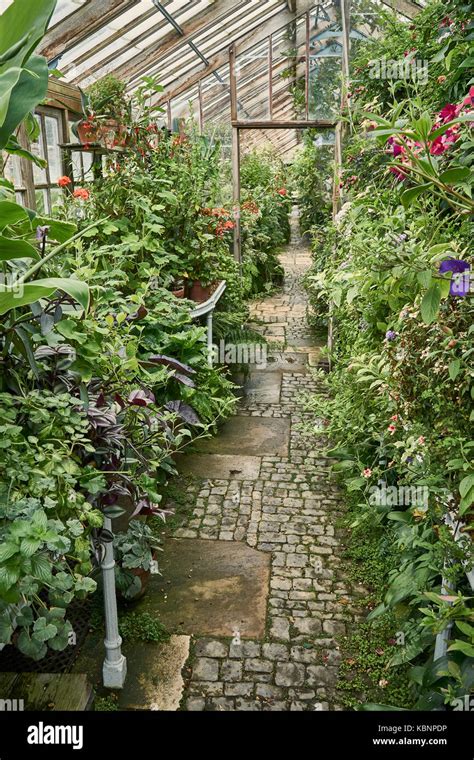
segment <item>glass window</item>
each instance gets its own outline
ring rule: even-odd
[[[40,131],[36,142],[31,144],[31,151],[48,162],[44,169],[33,165],[33,172],[36,195],[37,211],[40,213],[51,214],[53,205],[62,197],[57,184],[58,180],[65,172],[62,152],[60,146],[63,140],[62,113],[59,109],[45,108],[39,108],[35,116],[40,127]]]

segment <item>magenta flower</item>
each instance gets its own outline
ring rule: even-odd
[[[470,87],[469,92],[465,99],[462,101],[462,105],[466,106],[470,106],[474,105],[474,85]]]
[[[442,109],[439,113],[439,116],[443,123],[450,121],[455,118],[456,114],[456,107],[454,104],[448,103]]]

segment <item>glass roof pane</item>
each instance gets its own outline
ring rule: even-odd
[[[51,20],[50,28],[68,16],[79,8],[86,3],[86,0],[58,0],[56,7]]]

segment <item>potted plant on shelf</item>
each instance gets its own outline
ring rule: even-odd
[[[117,534],[114,538],[114,546],[116,562],[116,585],[122,597],[128,601],[136,600],[142,597],[146,590],[151,574],[152,562],[156,561],[156,552],[160,550],[159,541],[153,534],[151,530],[144,521],[134,519],[129,522],[128,530],[124,533]]]
[[[74,125],[74,130],[83,144],[97,143],[109,149],[125,146],[129,135],[128,125],[131,119],[130,99],[125,95],[126,83],[112,75],[107,75],[87,88],[87,92],[81,92],[82,103],[84,118]]]
[[[200,303],[208,300],[217,287],[219,281],[215,274],[224,271],[235,224],[231,217],[231,212],[223,208],[203,208],[196,223],[194,239],[190,241],[189,250],[187,254],[187,269],[189,276],[187,291],[187,297],[191,300]]]

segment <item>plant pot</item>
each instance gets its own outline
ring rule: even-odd
[[[77,133],[81,144],[96,143],[100,142],[101,138],[102,126],[97,123],[84,120],[76,124]]]
[[[183,299],[185,296],[185,289],[184,284],[182,287],[173,289],[171,291],[172,295],[176,297],[176,298]]]
[[[100,141],[102,145],[108,149],[112,149],[118,147],[125,147],[128,137],[128,133],[125,126],[115,119],[109,119],[101,122],[100,133]]]
[[[151,574],[151,570],[145,570],[142,568],[131,569],[132,574],[139,578],[141,583],[141,590],[135,595],[126,601],[135,601],[142,598],[146,591],[150,580]]]
[[[188,287],[188,293],[187,297],[192,300],[198,303],[202,303],[208,300],[216,288],[218,282],[214,282],[210,284],[205,286],[198,280],[193,280]]]

